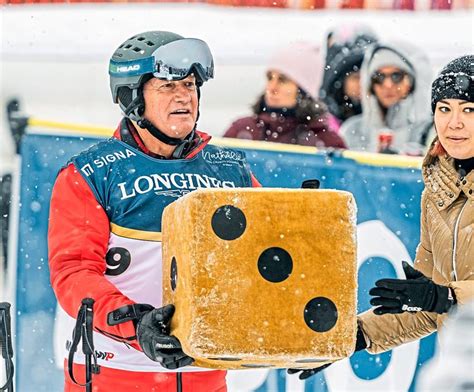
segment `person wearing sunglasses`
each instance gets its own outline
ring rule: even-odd
[[[112,55],[109,65],[110,86],[113,100],[123,112],[123,116],[113,136],[72,157],[58,175],[52,193],[48,239],[51,284],[59,303],[57,330],[65,335],[64,347],[68,346],[81,300],[87,297],[94,299],[94,330],[95,356],[101,371],[93,375],[93,390],[118,392],[143,391],[224,392],[226,388],[226,372],[192,367],[193,360],[182,351],[180,343],[170,332],[170,323],[175,307],[161,303],[161,219],[164,208],[178,198],[200,187],[251,187],[260,185],[249,170],[243,153],[210,145],[210,136],[198,130],[199,102],[202,85],[214,76],[213,57],[205,41],[164,31],[149,31],[132,36],[121,44]],[[84,385],[84,361],[76,352],[74,364],[65,366],[65,392],[84,391],[68,376],[68,368],[72,368],[76,380]]]
[[[298,42],[281,48],[272,55],[267,65],[265,90],[258,98],[252,108],[254,114],[235,120],[223,135],[225,137],[310,146],[315,146],[319,148],[346,148],[345,144],[342,138],[335,132],[339,127],[337,119],[329,113],[325,104],[317,98],[321,74],[321,65],[319,49],[308,43]]]
[[[424,145],[427,141],[424,135],[433,122],[429,109],[429,82],[431,75],[429,61],[422,51],[408,43],[387,44],[383,43],[375,43],[369,47],[365,55],[361,70],[362,113],[349,119],[342,124],[340,131],[350,149],[371,152],[382,152],[379,142],[383,138],[390,138],[390,152],[395,153],[414,155],[421,155],[426,149]]]
[[[417,340],[441,330],[452,310],[462,306],[472,306],[474,299],[474,84],[474,55],[466,55],[453,60],[444,67],[431,85],[431,106],[437,135],[431,144],[422,165],[422,174],[425,187],[421,197],[421,222],[420,239],[413,264],[403,261],[401,266],[405,277],[385,278],[378,280],[370,291],[372,308],[358,316],[358,328],[355,351],[366,349],[373,354],[385,352],[403,344]],[[330,366],[326,365],[310,370],[293,369],[290,373],[299,373],[300,378],[307,378]],[[460,384],[451,386],[452,390],[464,390]],[[472,378],[472,362],[466,365]],[[461,348],[463,336],[457,336]]]
[[[361,99],[360,70],[365,53],[369,45],[379,40],[369,26],[363,25],[343,25],[337,27],[328,34],[326,56],[326,64],[324,68],[323,80],[320,92],[321,99],[326,103],[331,114],[335,116],[341,124],[349,118],[362,113]]]

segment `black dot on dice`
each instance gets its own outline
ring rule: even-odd
[[[329,299],[325,297],[315,297],[306,304],[304,311],[304,319],[309,328],[317,332],[327,332],[335,326],[338,318],[338,312],[334,303]]]
[[[293,262],[289,253],[284,249],[277,247],[271,247],[262,252],[258,260],[258,270],[262,277],[268,281],[275,283],[282,282],[290,276],[293,268]]]
[[[170,281],[171,287],[173,291],[176,289],[177,281],[177,272],[178,274],[177,268],[177,264],[176,259],[177,258],[173,257],[172,258],[170,269]]]
[[[246,219],[244,213],[238,208],[231,205],[225,205],[218,208],[214,213],[212,217],[211,224],[213,230],[218,237],[224,240],[234,240],[242,235],[246,228]]]
[[[106,264],[107,268],[105,274],[107,275],[116,276],[122,274],[129,266],[131,261],[131,257],[130,253],[127,249],[120,247],[114,247],[109,249],[106,255]]]

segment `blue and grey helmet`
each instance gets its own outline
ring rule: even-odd
[[[185,38],[175,33],[164,31],[151,31],[135,35],[121,44],[113,54],[110,60],[109,67],[110,85],[113,101],[119,104],[125,115],[135,121],[139,120],[144,110],[144,104],[141,90],[144,84],[153,77],[169,80],[182,80],[192,73],[196,78],[196,82],[199,88],[204,82],[214,77],[214,67],[213,58],[209,48],[204,41],[192,38]]]

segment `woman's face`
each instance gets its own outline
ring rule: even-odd
[[[411,82],[409,76],[403,71],[396,67],[390,66],[379,68],[371,77],[371,81],[375,95],[376,95],[379,102],[384,108],[388,108],[394,105],[403,99],[407,97],[411,89]]]
[[[267,73],[267,82],[264,97],[266,105],[275,108],[292,108],[296,106],[298,90],[298,85],[284,75],[274,70],[269,70]]]
[[[434,115],[434,121],[437,134],[441,144],[450,156],[457,159],[466,159],[474,157],[474,102],[457,99],[445,99],[437,102]]]

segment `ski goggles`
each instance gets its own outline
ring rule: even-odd
[[[439,89],[447,89],[449,88],[454,90],[459,93],[465,93],[469,92],[474,81],[474,76],[470,76],[462,72],[452,72],[441,75],[435,81]]]
[[[109,74],[116,77],[130,77],[142,75],[150,73],[156,78],[168,80],[181,80],[193,73],[200,85],[214,77],[214,64],[212,55],[208,46],[204,41],[193,38],[187,38],[180,40],[174,41],[159,47],[150,57],[124,62],[110,61]]]
[[[375,72],[371,77],[372,84],[376,84],[381,85],[383,84],[386,78],[390,78],[393,84],[400,84],[403,80],[407,73],[403,71],[395,71],[395,72],[387,74],[385,73]]]
[[[436,79],[434,81],[432,85],[432,95],[431,99],[432,111],[434,112],[437,102],[444,99],[457,99],[474,102],[474,75],[469,75],[463,72],[450,72],[441,75]]]

